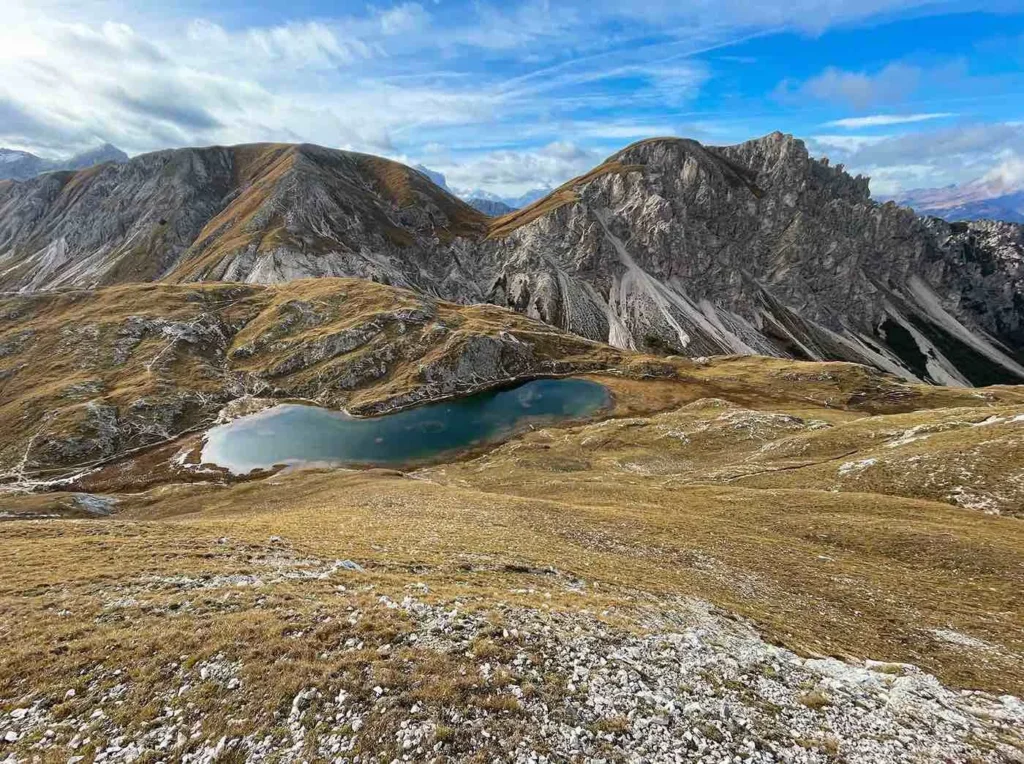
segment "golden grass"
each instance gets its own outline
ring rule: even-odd
[[[442,601],[457,598],[488,608],[498,601],[617,612],[636,604],[683,595],[700,597],[755,621],[769,637],[802,652],[915,663],[953,684],[1020,693],[1024,686],[1020,661],[1024,534],[1019,522],[927,502],[874,495],[696,486],[663,488],[635,479],[543,484],[525,478],[516,491],[472,486],[476,461],[428,472],[448,485],[381,473],[297,473],[210,491],[184,487],[127,499],[118,520],[0,524],[0,602],[9,631],[20,635],[0,663],[2,696],[26,679],[27,666],[45,664],[31,682],[60,684],[69,673],[104,652],[130,659],[138,650],[214,653],[239,640],[238,629],[269,629],[284,613],[257,607],[248,593],[232,595],[226,611],[215,605],[221,594],[213,591],[196,613],[174,625],[160,609],[179,595],[145,594],[148,605],[132,612],[132,623],[103,620],[104,602],[128,594],[147,576],[259,574],[250,561],[268,553],[268,538],[282,536],[289,555],[298,559],[354,559],[370,571],[358,579],[398,598],[412,580],[425,584]],[[280,593],[299,610],[330,608],[336,596],[326,583],[313,581],[281,585]],[[980,652],[943,642],[933,631],[953,628],[993,646]],[[569,581],[584,581],[584,594],[569,593]],[[475,648],[483,654],[501,648],[482,641]],[[57,618],[57,609],[72,608],[74,618]]]
[[[1024,533],[1018,520],[959,509],[892,481],[830,483],[843,461],[886,450],[885,443],[919,424],[935,428],[927,440],[903,446],[909,455],[950,454],[957,442],[978,447],[999,430],[971,425],[1023,409],[1021,389],[953,390],[910,385],[851,364],[729,357],[703,362],[632,355],[570,336],[499,308],[430,302],[400,290],[352,280],[316,280],[273,287],[147,285],[4,299],[0,308],[22,314],[12,332],[33,329],[36,339],[10,357],[33,371],[6,379],[0,423],[10,435],[32,431],[46,412],[57,411],[53,426],[74,425],[83,401],[63,398],[68,385],[101,379],[103,399],[123,405],[170,390],[214,391],[221,383],[213,357],[185,351],[150,369],[164,344],[147,338],[119,365],[109,360],[127,316],[191,319],[211,311],[235,328],[222,359],[232,371],[264,372],[325,336],[401,310],[428,309],[450,329],[441,343],[420,348],[418,329],[399,332],[384,320],[380,343],[407,339],[418,348],[380,378],[344,393],[346,405],[367,406],[416,389],[419,364],[440,359],[471,337],[508,330],[529,341],[543,358],[591,362],[613,394],[612,420],[533,431],[483,455],[416,471],[414,480],[393,471],[293,473],[230,485],[161,485],[141,493],[122,492],[114,519],[0,522],[0,699],[43,693],[59,708],[70,684],[113,681],[97,666],[128,665],[135,689],[120,713],[144,716],[169,664],[223,655],[246,666],[241,710],[253,730],[268,725],[298,690],[341,675],[357,695],[386,683],[401,699],[493,710],[515,724],[516,704],[464,678],[463,668],[516,649],[498,630],[467,646],[468,655],[437,658],[412,647],[385,656],[375,651],[410,628],[400,615],[373,606],[382,593],[399,600],[413,583],[427,586],[426,600],[499,614],[503,604],[589,611],[624,625],[638,609],[696,596],[754,622],[768,638],[804,653],[914,663],[954,685],[1018,693],[1024,691],[1022,616],[1024,601]],[[352,559],[367,569],[341,578],[281,578],[258,588],[217,583],[220,577],[267,579],[272,566],[314,566]],[[144,486],[168,477],[152,471],[172,454],[155,448],[142,460],[117,463],[92,490]],[[80,514],[61,493],[0,500],[15,513]],[[282,376],[276,383],[294,391],[380,344]],[[220,710],[218,689],[199,689],[211,728],[242,734]],[[68,343],[61,330],[98,326],[94,345]],[[299,302],[322,319],[291,324],[284,320]],[[351,626],[333,616],[352,607],[373,614]],[[531,691],[556,700],[562,689],[554,678]],[[366,649],[340,653],[337,644],[357,636]],[[439,729],[438,739],[455,749],[467,743]],[[1006,453],[1002,468],[1013,471],[1015,454]],[[998,463],[982,479],[995,486]]]
[[[419,390],[425,384],[420,367],[457,357],[466,343],[481,335],[493,336],[504,330],[533,345],[537,367],[556,360],[582,364],[584,368],[606,368],[631,358],[628,354],[557,330],[517,314],[491,306],[460,306],[419,297],[407,291],[355,279],[311,279],[274,287],[213,283],[189,285],[145,284],[0,298],[0,311],[18,317],[0,329],[0,344],[8,348],[2,364],[12,372],[0,380],[0,426],[6,434],[0,443],[0,464],[9,469],[20,461],[31,441],[36,453],[48,439],[92,438],[87,422],[93,404],[113,407],[121,417],[140,399],[156,405],[189,396],[171,427],[171,436],[208,419],[245,384],[260,390],[257,380],[269,379],[277,397],[318,398],[327,405],[362,409]],[[272,371],[305,352],[310,344],[355,327],[376,327],[361,345],[316,362],[300,362],[281,372]],[[187,325],[200,319],[216,328],[203,343],[174,342],[158,328],[145,330],[133,341],[128,328],[147,320]],[[120,452],[147,442],[136,436],[116,444]],[[73,460],[47,459],[39,467],[71,466]],[[405,323],[395,315],[402,310],[420,316]],[[442,332],[428,333],[438,323],[446,327]]]
[[[236,252],[255,240],[261,248],[264,241],[278,237],[283,233],[284,222],[280,215],[275,216],[273,224],[264,223],[256,232],[251,224],[255,216],[263,210],[278,186],[294,169],[297,159],[298,147],[282,144],[255,144],[234,147],[235,180],[241,192],[228,206],[208,221],[189,248],[196,254],[187,256],[175,272],[174,279],[183,281],[199,277],[213,268],[226,256]]]

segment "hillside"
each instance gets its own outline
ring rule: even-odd
[[[355,276],[403,286],[422,286],[427,282],[420,268],[430,268],[444,288],[443,275],[458,256],[458,241],[484,232],[486,217],[433,184],[421,173],[385,159],[309,146],[258,144],[245,146],[173,150],[139,156],[122,165],[105,165],[74,173],[53,173],[20,183],[0,183],[0,287],[27,290],[159,280],[225,280],[268,284],[306,276]],[[417,252],[416,262],[406,262],[405,250]]]
[[[272,287],[234,284],[136,285],[0,297],[0,464],[0,473],[9,481],[23,481],[81,470],[212,422],[221,408],[239,397],[301,399],[369,415],[507,383],[517,378],[630,366],[635,359],[607,346],[560,332],[544,324],[492,306],[460,306],[361,280],[324,278]]]
[[[911,380],[965,386],[1024,380],[1021,287],[1024,239],[1021,226],[989,222],[952,225],[869,199],[866,180],[810,158],[802,142],[778,133],[732,147],[707,147],[684,139],[655,139],[633,145],[543,199],[502,217],[490,219],[431,182],[424,173],[384,159],[304,145],[262,145],[166,151],[75,173],[54,173],[21,183],[0,182],[0,288],[26,290],[158,280],[275,283],[303,277],[351,276],[399,286],[459,303],[491,302],[618,348],[691,356],[734,353],[866,363]]]
[[[488,298],[582,335],[605,339],[617,346],[693,355],[729,353],[780,355],[809,359],[840,359],[871,364],[907,378],[955,385],[1021,381],[1022,315],[1019,297],[1024,259],[1024,228],[996,223],[950,225],[917,217],[893,204],[877,205],[868,196],[867,181],[810,158],[802,142],[778,133],[737,146],[716,148],[681,139],[657,139],[630,146],[587,175],[570,182],[545,199],[492,225],[492,265],[498,274]]]
[[[903,384],[858,366],[741,357],[697,364],[623,357],[594,378],[613,391],[614,408],[595,421],[536,429],[482,454],[419,469],[288,471],[238,482],[212,471],[159,473],[155,461],[178,462],[183,441],[117,460],[55,492],[0,497],[0,611],[16,637],[0,655],[0,736],[9,755],[130,761],[144,756],[203,761],[351,757],[447,761],[612,759],[669,761],[680,752],[705,759],[801,762],[923,760],[1006,762],[1024,751],[1020,615],[1024,541],[1017,512],[1024,397],[1013,387],[971,392]],[[237,338],[265,361],[258,338],[285,330],[295,297],[252,286],[252,302],[271,301]],[[506,313],[521,341],[531,322]],[[233,287],[187,288],[210,298]],[[447,324],[465,308],[438,306]],[[128,367],[154,354],[140,345]],[[479,328],[503,313],[495,309],[474,322]],[[354,396],[378,400],[372,385]]]

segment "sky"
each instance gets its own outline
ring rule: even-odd
[[[148,0],[5,0],[0,6],[0,145],[55,159],[109,141],[133,155],[162,148],[267,141],[306,142],[379,154],[442,172],[457,192],[480,188],[506,197],[561,183],[637,139],[670,134],[715,145],[736,143],[778,130],[803,138],[811,152],[872,178],[871,191],[878,197],[988,177],[1024,182],[1024,0],[946,1],[904,0],[507,0],[428,0],[387,3],[310,0],[153,2]]]

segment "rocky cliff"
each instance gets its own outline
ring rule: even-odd
[[[869,197],[867,181],[810,158],[802,141],[775,134],[733,147],[707,148],[693,141],[664,139],[640,142],[619,153],[589,175],[571,182],[547,199],[508,218],[493,231],[489,255],[496,274],[488,298],[585,336],[606,338],[618,346],[688,354],[755,353],[816,359],[837,358],[872,364],[905,377],[956,385],[1024,380],[1020,351],[1024,346],[1024,227],[997,223],[948,224],[936,219],[923,219],[894,204],[875,204]]]
[[[303,145],[256,144],[226,148],[184,149],[146,154],[121,165],[104,165],[73,173],[52,173],[20,183],[0,181],[0,288],[31,290],[68,286],[93,286],[168,278],[179,281],[222,280],[256,283],[276,283],[307,276],[355,276],[402,286],[429,287],[429,292],[460,292],[456,286],[445,287],[442,273],[459,260],[460,249],[484,232],[486,217],[432,183],[425,175],[399,164],[376,157]],[[442,274],[440,289],[431,288],[437,274]],[[423,267],[431,272],[432,278],[421,277]]]
[[[0,183],[0,289],[31,290],[148,280],[276,283],[309,276],[352,276],[414,289],[420,293],[465,303],[486,301],[517,310],[576,334],[624,348],[683,355],[758,354],[867,363],[909,379],[960,386],[1024,381],[1024,227],[992,222],[950,224],[870,199],[867,181],[810,157],[802,141],[777,133],[736,146],[714,148],[684,139],[657,139],[636,143],[532,205],[491,220],[431,182],[424,174],[388,160],[311,146],[261,145],[160,152],[76,173],[52,174],[21,183]]]

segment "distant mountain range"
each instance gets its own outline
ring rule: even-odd
[[[22,292],[146,281],[275,283],[318,276],[350,276],[406,288],[425,296],[467,304],[488,302],[515,310],[566,331],[626,349],[691,356],[750,354],[865,363],[912,380],[967,386],[1024,380],[1024,226],[1001,222],[949,223],[869,198],[868,180],[811,158],[803,142],[781,132],[733,146],[707,146],[687,139],[654,139],[633,144],[533,203],[501,217],[487,216],[453,195],[425,172],[379,157],[309,145],[265,144],[160,151],[79,173],[48,173],[23,182],[0,181],[0,289]]]
[[[549,187],[540,187],[530,190],[517,197],[505,197],[479,189],[470,190],[458,193],[459,196],[481,211],[491,215],[502,215],[523,208],[548,195],[553,189]]]
[[[106,143],[94,149],[77,154],[66,160],[46,160],[28,152],[3,148],[0,148],[0,180],[25,180],[46,172],[68,170],[78,170],[106,162],[126,162],[129,156],[113,145]]]
[[[499,217],[514,212],[516,208],[502,201],[476,197],[471,197],[466,199],[467,203],[476,209],[491,217]]]
[[[909,191],[896,199],[899,203],[912,207],[918,214],[936,216],[950,221],[987,219],[1024,223],[1024,161],[999,168],[985,177],[963,184],[931,189],[917,189]]]
[[[445,175],[421,165],[417,165],[413,168],[419,171],[441,188],[459,197],[476,209],[491,217],[499,217],[522,208],[547,195],[552,191],[551,187],[541,187],[533,189],[517,197],[505,197],[480,189],[458,190],[448,186]]]

